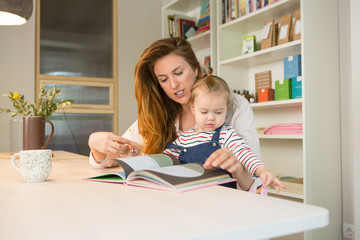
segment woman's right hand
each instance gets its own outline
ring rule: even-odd
[[[105,159],[107,155],[114,155],[118,157],[121,156],[128,156],[139,155],[141,151],[141,146],[129,140],[114,134],[110,132],[95,132],[90,135],[88,143],[90,148],[93,155],[97,161]]]

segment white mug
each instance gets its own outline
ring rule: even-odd
[[[52,154],[52,150],[25,150],[18,153],[13,154],[11,157],[11,162],[14,167],[19,171],[21,175],[25,178],[26,182],[42,182],[46,180],[50,173],[52,165],[51,160]],[[16,156],[20,156],[19,157],[20,166],[17,165],[15,160]]]

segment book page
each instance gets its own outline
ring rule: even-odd
[[[166,154],[150,154],[152,155],[137,156],[122,158],[112,159],[117,162],[118,162],[121,167],[123,168],[126,179],[127,177],[131,172],[143,170],[161,168],[159,167],[170,166],[180,164],[178,160],[174,157],[170,155]]]
[[[103,182],[107,182],[120,183],[124,183],[126,178],[125,177],[125,173],[123,172],[117,172],[115,173],[110,173],[97,176],[84,179],[87,180]]]
[[[120,161],[124,162],[130,166],[134,171],[146,169],[158,168],[160,167],[158,163],[152,158],[148,156],[137,156],[133,157],[125,158],[120,158],[116,160],[122,160]]]
[[[166,188],[173,189],[189,189],[196,188],[200,185],[217,184],[220,182],[235,181],[235,179],[231,178],[228,174],[216,169],[205,170],[201,164],[193,163],[191,164],[185,164],[178,166],[171,166],[160,169],[144,170],[131,173],[128,177],[128,184],[140,186],[141,185],[149,185],[151,181],[152,183],[159,184]],[[144,180],[149,182],[149,184],[145,184]]]
[[[120,160],[128,165],[135,171],[140,170],[157,168],[166,166],[170,166],[178,164],[174,159],[170,156],[166,154],[151,154],[153,155],[136,156],[116,159],[116,160]]]
[[[204,169],[200,166],[196,164],[188,164],[184,165],[170,166],[157,169],[152,169],[153,172],[156,172],[165,174],[173,176],[182,177],[196,177],[200,176],[204,173]]]

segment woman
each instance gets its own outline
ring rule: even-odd
[[[103,162],[103,160],[121,156],[159,153],[163,151],[167,143],[174,141],[179,133],[195,127],[195,119],[190,109],[190,95],[191,89],[196,80],[201,74],[200,65],[189,43],[181,38],[165,38],[155,42],[145,49],[135,68],[135,91],[138,107],[138,120],[120,137],[112,133],[100,132],[91,134],[89,138],[89,145],[91,150],[90,163],[95,166],[106,167],[114,166],[112,161]],[[232,94],[231,105],[226,118],[226,123],[234,127],[240,136],[246,140],[253,152],[259,155],[259,145],[253,113],[249,104],[245,98],[239,95]],[[240,187],[245,190],[249,189],[253,181],[231,151],[226,148],[221,148],[210,155],[205,164],[214,167],[220,167],[232,173],[242,185]]]

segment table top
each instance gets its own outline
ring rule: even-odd
[[[326,226],[329,222],[329,211],[323,208],[267,196],[263,196],[234,189],[217,186],[181,193],[170,192],[117,184],[85,181],[84,178],[99,175],[106,172],[115,172],[120,169],[102,169],[92,168],[88,162],[88,157],[61,151],[54,151],[51,173],[47,181],[40,183],[26,183],[12,165],[6,154],[0,155],[0,200],[0,239],[146,239],[261,239],[275,237],[309,230]]]

